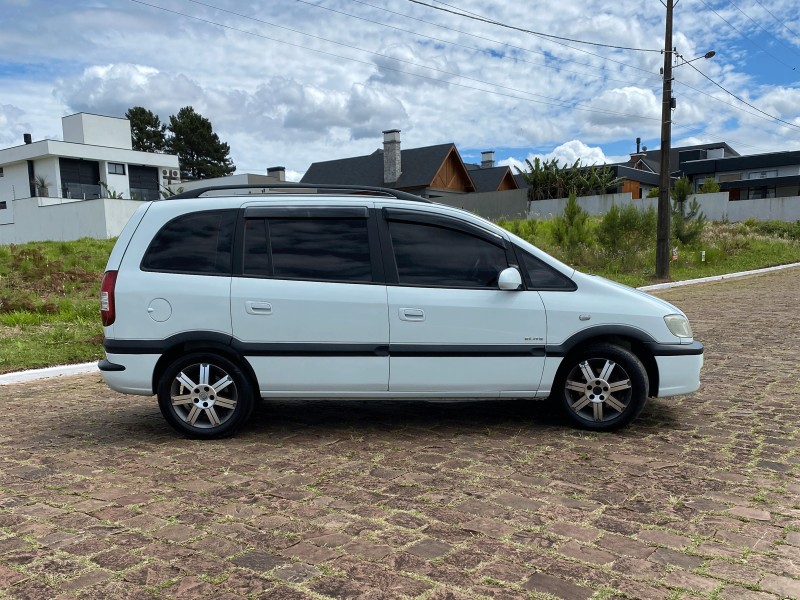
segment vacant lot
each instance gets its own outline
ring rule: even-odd
[[[753,600],[800,597],[800,467],[798,409],[800,394],[800,268],[768,275],[680,289],[662,295],[685,309],[707,349],[703,388],[694,396],[652,401],[638,422],[623,432],[607,435],[586,434],[566,427],[543,404],[518,401],[435,404],[416,402],[272,402],[261,405],[249,425],[235,439],[203,443],[178,438],[166,427],[152,399],[124,397],[108,390],[94,375],[3,387],[4,426],[0,432],[0,597],[49,598],[404,598],[431,600],[478,598],[692,598]]]

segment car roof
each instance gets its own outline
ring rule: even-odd
[[[267,196],[284,196],[291,194],[313,195],[317,194],[332,195],[336,196],[347,195],[381,197],[393,197],[397,199],[428,203],[432,201],[404,191],[387,188],[367,186],[305,184],[293,183],[281,183],[261,186],[248,185],[212,186],[199,188],[185,192],[157,201],[195,198],[209,196],[242,196],[246,195]]]

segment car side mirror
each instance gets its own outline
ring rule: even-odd
[[[500,290],[514,291],[522,288],[522,281],[520,273],[515,267],[509,267],[500,272],[498,279],[498,286]]]

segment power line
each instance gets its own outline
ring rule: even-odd
[[[681,81],[675,78],[675,82],[700,94],[708,97],[716,101],[749,115],[762,120],[770,122],[774,122],[774,117],[770,116],[764,116],[760,114],[749,111],[742,107],[730,102],[728,102],[719,97]],[[779,125],[782,127],[787,127],[784,125]]]
[[[728,0],[729,4],[733,7],[758,27],[766,33],[771,36],[782,45],[790,50],[796,54],[800,54],[796,49],[788,45],[778,38],[773,36],[773,32],[769,31],[764,27],[757,21],[751,17],[735,4],[730,0]]]
[[[593,113],[614,115],[646,120],[659,120],[653,117],[590,108],[577,104],[571,106],[563,101],[545,96],[476,79],[411,62],[329,40],[270,23],[252,17],[242,16],[248,18],[314,38],[319,39],[371,54],[461,78],[478,82],[490,86],[506,89],[531,96],[538,96],[555,101],[551,102],[523,97],[490,89],[468,85],[451,81],[443,81],[434,77],[424,75],[385,65],[382,68],[427,80],[481,92],[539,104]],[[305,46],[213,21],[139,0],[129,0],[132,2],[176,15],[237,32],[325,55],[374,67],[374,63],[363,60]],[[237,14],[211,5],[204,4],[208,7],[225,12]],[[189,0],[198,4],[204,3],[195,0]]]
[[[492,51],[477,47],[439,38],[416,31],[406,29],[377,21],[304,0],[294,0],[299,3],[377,25],[404,33],[432,40],[443,44],[447,44],[496,57]],[[633,86],[638,86],[642,82],[633,82],[595,74],[584,71],[577,71],[568,69],[550,64],[530,61],[517,57],[511,57],[514,61],[583,76],[606,81],[612,81]],[[496,41],[486,38],[480,38],[509,48],[542,55],[553,59],[552,55],[542,51],[525,49],[504,42]],[[554,60],[566,62],[575,62],[582,65],[591,66],[577,61],[559,58]],[[425,22],[435,26],[434,23]]]
[[[795,72],[796,68],[788,64],[764,48],[753,40],[710,6],[705,0],[698,0],[703,4],[712,12],[753,45],[771,57],[776,61]]]
[[[491,42],[501,44],[526,52],[535,52],[530,50],[495,40],[471,33],[455,28],[440,24],[435,24],[425,20],[371,4],[363,0],[350,0],[374,9],[383,11],[412,20],[434,26],[461,34]],[[639,71],[647,74],[651,77],[653,76],[652,72],[646,69],[594,53],[584,49],[571,46],[561,41],[542,38],[546,41],[558,44],[564,47],[617,64],[621,66]],[[559,59],[570,62],[576,62],[585,66],[593,66],[585,63],[580,63],[571,59],[564,58]]]
[[[775,121],[776,117],[763,112],[756,108],[760,112],[767,116],[760,115],[749,111],[740,106],[726,101],[720,98],[702,90],[694,87],[686,83],[678,81],[678,83],[688,88],[693,90],[698,93],[704,95],[730,107],[742,112],[748,115],[771,122]],[[407,15],[379,7],[377,7],[361,0],[352,0],[354,1],[363,4],[372,8],[377,8],[396,15],[423,22],[427,24],[432,25],[438,26],[448,30],[452,30],[462,34],[471,35],[478,38],[487,40],[487,38],[483,38],[479,36],[474,36],[474,34],[467,33],[460,30],[453,30],[452,28],[442,25],[438,25],[419,19],[415,17],[411,17]],[[488,41],[492,41],[496,43],[507,45],[502,42],[498,42],[494,40],[488,39]],[[408,0],[419,4],[425,4],[416,0]],[[707,77],[713,84],[720,86],[714,81]],[[296,0],[296,1],[305,3],[310,4],[304,0]],[[731,93],[726,90],[726,92],[738,99],[738,97]],[[449,6],[451,6],[445,3],[440,1],[440,3]],[[476,14],[474,13],[469,13],[469,11],[463,11],[470,14]],[[316,5],[312,4],[312,6],[320,6]],[[481,15],[475,15],[479,17]],[[449,43],[448,41],[444,43]],[[599,56],[598,54],[594,56]],[[524,49],[522,50],[529,51]],[[575,49],[580,50],[581,49]]]
[[[800,126],[782,119],[764,111],[753,105],[727,89],[706,75],[690,62],[682,63],[687,64],[702,76],[723,91],[758,112],[770,118],[787,126],[800,130]]]
[[[784,21],[782,21],[775,15],[763,4],[759,0],[755,0],[766,12],[770,14],[773,18],[777,22],[793,35],[800,38],[800,34],[791,29],[786,25]]]
[[[338,45],[351,49],[371,54],[413,66],[428,69],[440,73],[499,88],[513,92],[525,94],[554,102],[553,106],[568,108],[580,107],[585,105],[577,103],[571,105],[566,101],[556,98],[490,82],[476,78],[433,67],[394,57],[381,53],[362,49],[358,47],[280,25],[252,16],[226,9],[197,0],[188,0],[189,2],[263,24]],[[605,114],[623,116],[636,116],[629,114],[599,109],[587,109],[586,110],[601,112]]]
[[[410,2],[430,8],[505,28],[540,37],[608,48],[632,51],[661,53],[662,49],[650,49],[620,46],[581,40],[548,34],[514,26],[481,16],[476,13],[465,11],[458,9],[454,10],[452,6],[443,2],[440,3],[451,8],[445,8],[427,3],[421,0],[407,0]]]

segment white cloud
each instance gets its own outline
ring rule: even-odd
[[[22,120],[25,113],[23,110],[15,106],[6,104],[0,105],[0,143],[3,147],[21,145],[23,142],[23,134],[30,133],[32,129],[29,123]]]
[[[583,166],[599,165],[626,160],[629,156],[619,157],[607,157],[600,147],[591,147],[579,140],[571,140],[554,148],[551,152],[545,154],[533,153],[521,160],[511,157],[497,161],[499,165],[509,165],[513,172],[517,174],[517,169],[526,170],[525,158],[532,163],[538,158],[542,161],[558,160],[560,166],[570,166],[577,161]]]
[[[20,131],[31,130],[35,139],[60,136],[60,116],[82,110],[120,116],[133,105],[146,106],[164,119],[189,104],[210,120],[221,139],[229,143],[238,170],[259,172],[279,164],[299,173],[316,161],[368,153],[380,146],[383,128],[403,129],[403,148],[453,142],[466,154],[490,148],[520,148],[510,159],[521,161],[535,149],[554,148],[563,161],[624,154],[639,136],[652,148],[659,144],[662,55],[549,41],[399,0],[386,0],[372,7],[346,0],[328,0],[321,6],[289,0],[272,0],[267,13],[233,0],[217,0],[219,10],[188,2],[158,3],[185,16],[134,3],[99,3],[93,0],[5,2],[0,28],[3,97],[5,125],[0,129],[0,144],[17,144]],[[797,75],[759,51],[704,6],[680,3],[676,10],[674,42],[681,54],[691,58],[715,48],[715,58],[692,63],[715,81],[768,112],[790,121],[800,120]],[[508,23],[573,38],[657,50],[664,44],[664,7],[658,2],[613,3],[590,0],[580,3],[487,3],[483,0],[461,0],[458,7]],[[741,139],[747,146],[731,144],[748,152],[796,145],[785,128],[732,107],[741,105],[688,66],[676,68],[674,139]],[[795,49],[800,45],[751,0],[743,0],[740,8]],[[797,31],[800,25],[791,0],[772,0],[771,9]],[[734,7],[715,7],[716,11],[754,37],[759,33]],[[764,47],[789,64],[799,63],[797,54],[765,35]],[[309,33],[293,33],[269,23]]]

